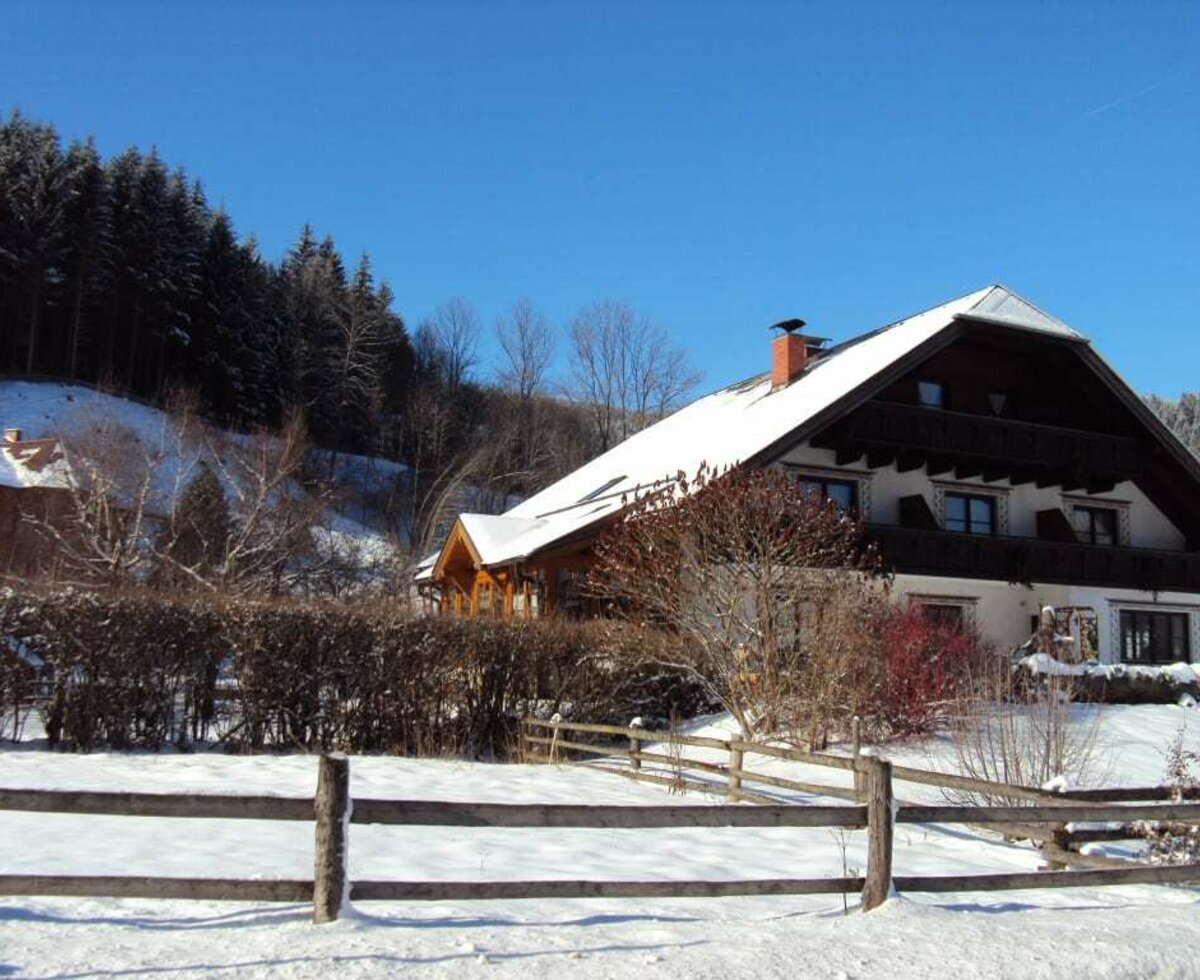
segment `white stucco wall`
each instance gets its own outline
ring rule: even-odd
[[[901,497],[921,493],[934,512],[937,487],[958,486],[996,495],[1005,499],[1000,533],[1016,536],[1036,537],[1037,511],[1055,508],[1066,509],[1072,501],[1115,506],[1122,516],[1123,545],[1176,551],[1185,549],[1185,537],[1133,482],[1125,481],[1108,493],[1091,495],[1081,491],[1064,495],[1060,487],[1037,488],[1033,483],[1015,487],[1006,479],[986,483],[980,477],[955,480],[951,474],[930,478],[923,468],[900,473],[894,464],[874,470],[867,469],[863,460],[848,467],[836,467],[835,451],[815,448],[805,443],[786,454],[779,462],[787,465],[811,469],[815,472],[834,472],[859,481],[864,520],[887,524],[899,524],[899,501]]]
[[[939,487],[963,486],[998,495],[1005,501],[999,509],[1002,535],[1036,537],[1037,511],[1058,507],[1067,512],[1072,501],[1114,505],[1121,515],[1121,545],[1177,551],[1187,547],[1184,536],[1132,481],[1121,483],[1108,493],[1092,495],[1081,492],[1064,495],[1060,487],[1038,488],[1032,483],[1014,487],[1007,479],[986,483],[980,478],[954,480],[951,476],[930,478],[923,468],[902,473],[893,465],[869,471],[863,459],[850,466],[837,467],[833,450],[816,449],[805,443],[786,454],[779,462],[818,474],[835,475],[858,481],[862,517],[872,523],[899,524],[899,498],[920,492],[936,516]],[[915,598],[931,601],[959,602],[969,609],[980,631],[1003,648],[1012,648],[1029,638],[1032,618],[1045,606],[1077,606],[1096,610],[1098,651],[1102,662],[1120,661],[1119,610],[1152,608],[1189,614],[1191,659],[1200,663],[1200,595],[1181,593],[1152,593],[1129,589],[1036,584],[1026,587],[997,581],[897,574],[893,593],[900,602]]]
[[[1183,593],[1153,593],[1130,589],[1099,589],[1047,584],[1015,585],[997,581],[897,574],[893,584],[893,597],[902,603],[911,600],[962,604],[982,634],[1003,649],[1011,649],[1028,639],[1032,631],[1032,620],[1044,606],[1090,608],[1096,612],[1098,653],[1102,663],[1120,662],[1119,612],[1123,609],[1153,609],[1189,615],[1191,660],[1200,663],[1200,596]]]

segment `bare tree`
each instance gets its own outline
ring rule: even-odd
[[[832,506],[805,494],[796,481],[782,471],[736,469],[720,475],[704,466],[693,480],[681,475],[633,501],[623,519],[599,539],[586,589],[617,613],[638,623],[661,627],[680,639],[670,666],[687,672],[732,714],[748,737],[756,733],[779,734],[802,723],[810,742],[824,736],[833,716],[851,717],[859,707],[854,698],[869,684],[875,667],[873,628],[886,604],[884,591],[876,580],[878,562],[873,551],[861,547],[859,524]]]
[[[495,332],[505,359],[496,373],[502,386],[524,400],[529,400],[543,388],[549,368],[554,356],[556,344],[553,331],[547,318],[526,298],[521,298],[514,303],[509,313],[498,318]]]
[[[433,342],[442,361],[440,365],[447,387],[454,391],[467,381],[478,360],[477,348],[480,334],[479,320],[471,304],[457,296],[436,308],[431,318],[423,323],[421,328]]]
[[[639,314],[626,302],[607,300],[589,306],[575,317],[571,325],[572,354],[568,392],[573,399],[585,405],[593,418],[602,452],[672,411],[698,382],[700,375],[689,366],[684,350],[672,344],[664,328],[644,315]]]

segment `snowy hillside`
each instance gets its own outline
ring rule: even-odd
[[[309,907],[290,905],[8,898],[0,908],[0,974],[19,976],[122,974],[281,977],[426,975],[430,976],[741,977],[914,978],[1084,977],[1089,978],[1195,977],[1200,931],[1200,889],[1175,887],[1127,886],[978,894],[906,895],[867,915],[845,912],[834,896],[702,899],[362,903],[353,919],[320,928],[309,925]],[[543,878],[639,879],[834,876],[865,865],[865,833],[838,833],[821,829],[525,830],[354,826],[350,836],[350,876],[375,879],[484,880]],[[21,844],[0,849],[0,872],[309,878],[312,872],[312,826],[306,823],[153,819],[0,812],[0,840]],[[0,786],[301,795],[314,791],[316,760],[306,756],[142,755],[67,755],[10,748],[0,752]],[[705,805],[707,796],[681,795],[585,768],[356,757],[351,760],[352,794],[360,797],[526,802]],[[1033,847],[968,827],[904,826],[897,830],[897,874],[1035,870],[1042,862]],[[1192,708],[1143,706],[1105,710],[1102,726],[1115,783],[1153,783],[1161,778],[1163,750],[1181,725],[1189,724],[1188,746],[1200,747],[1200,719]],[[926,762],[941,750],[936,741],[887,752],[897,759]]]
[[[85,386],[53,382],[7,381],[0,381],[0,428],[20,428],[24,439],[59,437],[89,440],[101,433],[106,440],[133,439],[138,445],[129,448],[132,455],[153,460],[153,492],[150,509],[160,514],[168,512],[196,471],[198,461],[220,450],[205,440],[181,431],[179,421],[160,409]],[[377,561],[387,560],[392,550],[379,526],[378,514],[365,502],[379,495],[402,467],[388,460],[343,454],[338,459],[332,482],[339,491],[337,511],[330,513],[324,527],[313,529],[318,546],[345,550],[354,546]],[[241,438],[223,432],[222,437]]]

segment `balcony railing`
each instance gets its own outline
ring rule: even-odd
[[[885,452],[902,453],[917,460],[939,457],[961,465],[994,470],[997,474],[1024,471],[1040,476],[1059,474],[1085,482],[1097,480],[1121,480],[1135,476],[1142,471],[1142,452],[1136,438],[888,402],[867,402],[814,441],[848,455]]]
[[[985,579],[1022,583],[1042,583],[1134,588],[1143,590],[1200,592],[1200,554],[1124,547],[1109,547],[1046,541],[1033,538],[975,535],[944,531],[921,530],[891,525],[871,524],[867,536],[878,544],[887,565],[894,572]]]

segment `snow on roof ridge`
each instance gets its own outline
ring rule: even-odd
[[[995,283],[988,289],[986,294],[963,315],[971,318],[982,319],[1003,324],[1072,338],[1087,342],[1088,338],[1061,319],[1053,315],[1002,283]]]

